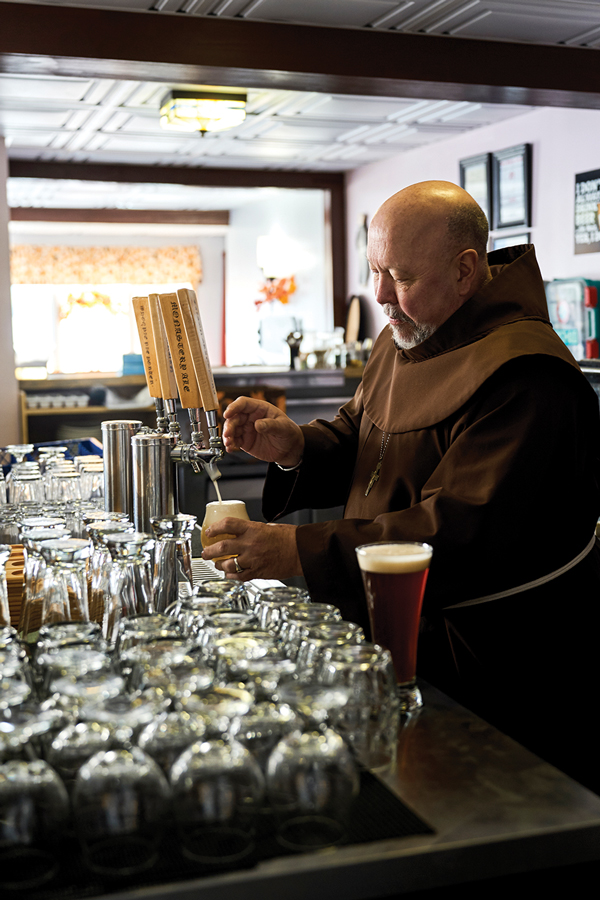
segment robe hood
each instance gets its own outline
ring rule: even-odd
[[[543,282],[532,244],[492,252],[487,256],[493,278],[467,301],[428,339],[411,350],[397,350],[388,326],[379,334],[363,376],[364,406],[367,416],[382,432],[400,433],[431,427],[457,411],[491,375],[507,362],[520,356],[541,354],[556,357],[578,369],[578,365],[567,348],[554,331],[550,323]]]

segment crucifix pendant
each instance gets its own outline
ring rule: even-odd
[[[377,463],[377,464],[371,475],[371,477],[365,492],[365,497],[368,495],[375,483],[375,482],[379,480],[379,474],[382,463],[381,458]]]

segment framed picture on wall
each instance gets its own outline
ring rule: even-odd
[[[491,224],[492,207],[491,174],[491,154],[487,153],[460,160],[460,186],[467,191],[480,206]]]
[[[523,225],[527,227],[531,225],[531,144],[523,144],[492,153],[492,167],[493,229]]]
[[[600,169],[576,174],[575,178],[574,229],[575,242],[574,247],[575,254],[600,252]]]
[[[505,248],[530,243],[530,234],[523,232],[525,233],[514,234],[506,236],[497,236],[492,238],[492,250],[504,249]]]

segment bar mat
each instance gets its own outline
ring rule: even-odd
[[[252,868],[262,860],[293,854],[279,845],[274,834],[274,825],[270,815],[263,815],[254,851],[234,865],[204,865],[186,858],[181,851],[176,831],[172,826],[161,844],[159,858],[152,868],[131,876],[111,876],[95,874],[85,865],[76,838],[72,836],[62,838],[57,874],[42,886],[34,887],[25,884],[19,889],[6,888],[6,861],[0,859],[0,890],[3,900],[22,898],[29,900],[80,900],[112,893],[152,887],[190,880],[220,872]],[[345,844],[365,843],[420,834],[434,834],[433,830],[410,810],[371,773],[362,772],[360,792],[354,807]]]
[[[196,584],[209,580],[216,579],[222,579],[224,576],[221,571],[217,569],[212,561],[203,560],[199,558],[193,558],[191,563],[192,567],[193,583]]]

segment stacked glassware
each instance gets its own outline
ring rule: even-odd
[[[269,821],[283,846],[296,850],[316,849],[343,841],[361,767],[381,769],[394,763],[399,716],[393,665],[388,651],[366,642],[360,627],[344,621],[335,606],[312,603],[307,593],[287,588],[259,591],[225,580],[184,587],[175,601],[158,612],[156,598],[165,596],[165,555],[187,560],[187,548],[169,548],[153,555],[155,541],[183,539],[172,520],[156,527],[154,536],[124,530],[129,525],[97,517],[88,526],[96,540],[63,538],[46,541],[33,528],[27,538],[29,551],[43,560],[29,567],[26,594],[42,603],[41,625],[36,633],[3,626],[0,636],[0,885],[25,886],[53,879],[58,865],[57,840],[67,827],[75,829],[85,862],[95,871],[124,875],[153,866],[166,828],[176,829],[183,855],[202,864],[228,865],[251,853],[257,836]],[[16,820],[26,801],[31,812],[18,830],[1,824]],[[90,622],[90,610],[99,599],[102,608]]]
[[[103,462],[101,457],[92,454],[74,459],[66,459],[67,447],[40,448],[37,461],[26,461],[25,456],[33,451],[33,445],[13,445],[8,448],[15,456],[18,462],[14,463],[5,479],[3,472],[0,484],[0,503],[20,504],[24,502],[65,501],[91,501],[102,500],[104,493]]]

